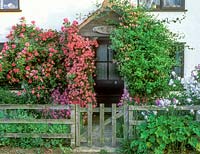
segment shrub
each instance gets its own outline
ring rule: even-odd
[[[137,101],[142,99],[147,101],[146,97],[147,98],[158,96],[163,96],[169,93],[170,90],[168,85],[170,77],[170,73],[172,69],[175,65],[174,52],[174,46],[177,39],[177,35],[169,31],[163,22],[158,20],[153,16],[144,10],[140,8],[134,8],[129,2],[125,0],[123,1],[113,0],[113,8],[117,13],[120,17],[119,20],[119,24],[116,24],[116,28],[111,35],[112,47],[116,52],[115,59],[118,66],[118,70],[123,78],[132,97],[138,98]]]
[[[36,26],[33,20],[31,24],[27,24],[25,19],[26,18],[22,17],[19,23],[13,26],[12,25],[12,29],[7,37],[9,41],[5,43],[2,51],[1,52],[1,56],[0,63],[1,61],[0,82],[8,82],[11,84],[18,84],[22,85],[22,88],[26,88],[26,92],[31,94],[41,100],[43,98],[49,98],[44,96],[49,94],[51,89],[55,87],[59,84],[66,84],[65,81],[64,66],[63,61],[64,57],[62,53],[59,49],[59,32],[52,30],[43,30]]]
[[[95,69],[95,64],[94,60],[95,56],[95,53],[93,49],[98,46],[97,42],[95,40],[93,41],[83,37],[78,34],[78,24],[75,20],[70,26],[70,22],[66,19],[63,24],[64,24],[62,28],[63,35],[61,37],[62,50],[65,57],[64,64],[66,72],[67,72],[66,77],[68,84],[67,86],[69,102],[71,104],[79,104],[83,107],[87,106],[88,103],[93,103],[95,106],[96,102],[96,101],[94,89],[94,82],[93,77]]]
[[[21,95],[21,93],[19,92],[13,92],[10,90],[6,88],[0,88],[0,104],[13,104],[11,103],[22,104],[27,103],[27,99],[26,95]]]
[[[169,116],[164,115],[166,116],[160,115],[162,116],[150,116],[147,121],[147,122],[140,125],[137,129],[139,134],[137,139],[133,140],[131,144],[131,148],[137,153],[142,153],[140,154],[148,153],[163,154],[167,152],[168,153],[173,153],[180,152],[182,153],[187,150],[191,150],[193,151],[200,152],[199,146],[200,146],[199,142],[200,138],[200,128],[199,123],[189,116],[173,116],[169,115]]]
[[[5,43],[3,49],[0,53],[0,83],[20,84],[26,91],[29,97],[33,99],[32,103],[46,103],[50,101],[52,91],[60,87],[60,91],[66,91],[67,104],[78,103],[82,106],[87,106],[87,103],[96,103],[94,88],[93,89],[94,84],[93,77],[95,68],[94,59],[94,49],[97,45],[96,41],[92,41],[79,35],[78,32],[78,23],[75,21],[71,24],[68,19],[64,19],[61,33],[51,29],[45,30],[36,27],[34,20],[31,24],[27,24],[25,19],[23,16],[19,23],[13,26],[11,32],[7,37],[9,41]],[[60,101],[58,104],[62,104]]]
[[[0,124],[0,137],[1,135],[0,142],[0,146],[12,146],[25,148],[40,147],[44,147],[48,148],[53,147],[57,147],[60,145],[66,145],[66,140],[64,139],[46,139],[38,137],[39,138],[32,138],[31,135],[34,134],[38,134],[42,133],[47,134],[53,134],[60,133],[65,134],[70,132],[70,127],[69,125],[61,124],[17,124],[13,123],[15,124]],[[0,111],[0,118],[5,119],[20,119],[33,120],[38,118],[39,116],[38,114],[29,112],[24,110],[10,110],[8,111]],[[12,138],[8,138],[3,135],[7,133],[30,133],[30,137]]]

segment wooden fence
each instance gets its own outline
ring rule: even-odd
[[[116,128],[117,130],[117,122],[116,124],[117,119],[123,116],[124,116],[124,121],[127,123],[124,125],[128,124],[127,118],[127,117],[123,115],[128,115],[125,113],[128,113],[127,107],[125,106],[118,108],[117,109],[116,104],[112,104],[112,108],[110,107],[105,107],[104,104],[100,104],[100,107],[94,108],[92,108],[92,104],[90,104],[89,103],[88,108],[80,108],[79,105],[76,105],[76,146],[80,146],[81,141],[85,141],[81,139],[86,135],[87,142],[86,140],[88,146],[92,146],[93,144],[93,135],[92,133],[96,131],[97,132],[99,133],[99,142],[101,146],[104,146],[105,144],[105,140],[109,139],[110,137],[110,136],[108,137],[105,136],[105,127],[110,124],[112,125],[111,131],[111,144],[112,146],[116,146],[116,144],[117,140],[118,140],[116,135],[117,133]],[[80,131],[81,127],[80,119],[80,114],[84,112],[88,113],[87,114],[87,129],[82,135]],[[97,127],[93,128],[93,113],[99,113],[99,127]],[[110,113],[112,117],[105,119],[105,113]],[[126,136],[127,132],[126,128],[125,130],[124,128],[124,136]]]
[[[75,145],[75,109],[73,105],[70,107],[71,113],[71,118],[69,119],[11,119],[1,118],[0,120],[0,124],[63,124],[70,125],[71,129],[71,131],[69,134],[65,133],[64,134],[58,133],[51,134],[51,133],[27,133],[5,133],[4,132],[3,137],[12,138],[30,137],[35,138],[57,138],[62,138],[71,139],[71,146],[74,147]],[[26,110],[58,110],[69,109],[69,106],[63,105],[51,105],[23,104],[24,105],[16,104],[0,104],[0,111],[3,110],[17,110],[21,109]]]
[[[142,111],[140,112],[145,111],[166,111],[167,108],[166,107],[150,106],[136,106],[130,105],[128,111],[129,109],[129,117],[128,115],[129,120],[128,124],[129,128],[128,134],[129,138],[132,138],[134,135],[132,129],[133,131],[133,126],[141,124],[142,123],[146,121],[144,120],[138,120],[138,119],[134,117],[134,111]],[[196,117],[196,121],[199,121],[200,123],[200,113],[197,112],[200,111],[200,107],[199,105],[195,105],[193,106],[175,106],[177,107],[173,109],[176,111],[193,111]]]
[[[72,131],[68,134],[45,134],[11,133],[7,133],[2,135],[5,137],[14,138],[27,137],[25,136],[36,138],[40,137],[43,138],[66,138],[71,139],[71,146],[76,147],[81,146],[81,142],[86,142],[88,146],[93,146],[93,132],[96,131],[99,133],[99,140],[100,146],[104,146],[107,139],[105,135],[105,127],[110,124],[111,126],[111,146],[116,146],[117,142],[121,138],[117,138],[117,121],[121,116],[123,119],[123,123],[120,125],[123,125],[123,139],[127,139],[133,137],[133,126],[140,124],[145,120],[139,120],[133,116],[134,111],[154,111],[167,110],[164,108],[153,106],[139,106],[125,105],[121,107],[117,107],[116,104],[112,104],[112,107],[105,107],[104,104],[100,104],[100,106],[94,109],[90,103],[87,108],[82,108],[78,105],[71,105],[70,110],[71,108],[71,119],[36,119],[32,120],[20,119],[0,119],[0,124],[4,123],[5,124],[17,123],[26,124],[30,123],[33,124],[63,124],[70,125]],[[14,110],[18,109],[31,110],[54,110],[69,109],[69,106],[61,105],[30,105],[0,104],[0,110]],[[200,106],[177,106],[176,110],[186,111],[193,110],[196,114],[196,120],[200,122],[200,114],[197,113],[198,109],[200,112]],[[82,123],[81,122],[81,113],[87,113],[87,129],[81,134]],[[94,113],[99,113],[99,126],[94,128],[93,121],[93,117]],[[105,113],[109,113],[111,114],[110,118],[105,119]]]
[[[125,139],[131,138],[136,134],[133,134],[133,126],[139,125],[140,124],[146,120],[140,120],[135,117],[134,116],[134,111],[141,111],[140,115],[142,111],[163,111],[167,109],[165,108],[154,106],[142,106],[124,105],[120,107],[116,107],[116,104],[112,104],[112,107],[104,107],[104,104],[99,104],[101,105],[97,108],[92,108],[92,107],[91,103],[87,108],[80,108],[79,105],[76,105],[76,146],[80,146],[80,144],[82,136],[86,135],[87,143],[88,146],[92,146],[93,144],[92,131],[96,131],[100,133],[99,141],[101,146],[105,145],[105,142],[104,142],[106,138],[104,134],[104,130],[106,125],[110,124],[112,125],[111,138],[112,146],[115,146],[118,140],[119,141]],[[81,127],[80,121],[79,117],[81,112],[86,112],[88,116],[88,121],[87,128],[86,132],[81,135],[80,131]],[[198,109],[200,112],[200,106],[177,106],[175,110],[180,111],[188,111],[192,110],[195,112],[197,121],[200,121],[200,114],[197,113]],[[116,122],[118,118],[122,117],[124,122],[120,124],[123,125],[123,134],[123,138],[117,138],[117,131],[116,133],[117,126]],[[94,126],[92,121],[93,113],[99,113],[99,119],[100,117],[99,124],[99,128],[95,130],[94,130],[93,126]],[[111,113],[111,118],[105,119],[105,113]],[[85,133],[87,132],[88,134]]]

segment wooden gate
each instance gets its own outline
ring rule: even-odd
[[[106,146],[104,145],[111,146],[115,147],[120,139],[121,138],[117,138],[117,119],[122,118],[123,118],[123,135],[122,135],[125,139],[128,135],[128,109],[126,105],[122,107],[116,107],[116,104],[112,104],[112,108],[110,107],[104,107],[104,104],[100,104],[100,107],[94,108],[92,108],[92,104],[89,104],[88,108],[82,108],[81,109],[79,105],[76,105],[76,147],[85,145],[90,146]],[[87,122],[86,126],[83,126],[81,117],[82,113],[86,113],[87,115]],[[95,118],[99,120],[94,120]]]

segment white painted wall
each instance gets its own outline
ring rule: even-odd
[[[185,5],[185,9],[188,10],[184,13],[182,12],[164,12],[156,13],[154,14],[159,16],[157,17],[162,19],[166,18],[173,19],[180,18],[185,14],[186,18],[183,20],[181,24],[180,23],[176,23],[168,25],[170,29],[174,32],[177,32],[185,35],[185,38],[179,41],[184,42],[186,42],[187,46],[188,44],[190,48],[194,48],[194,50],[189,49],[187,48],[185,49],[184,60],[184,75],[185,77],[190,76],[191,70],[193,70],[195,65],[200,64],[200,12],[199,14],[200,8],[200,1],[198,0],[184,0],[186,1]]]
[[[76,13],[84,15],[91,11],[95,9],[96,1],[101,2],[104,0],[55,0],[57,1],[51,0],[20,0],[20,8],[23,12],[0,12],[0,42],[5,42],[6,40],[5,36],[9,33],[10,27],[18,22],[20,17],[24,16],[29,22],[35,20],[37,25],[42,28],[47,29],[52,28],[50,29],[55,29],[60,30],[62,23],[64,18],[68,17],[72,21],[77,17]],[[175,23],[177,24],[172,24],[168,25],[171,30],[175,32],[185,33],[185,38],[179,41],[186,42],[192,48],[194,48],[194,50],[185,49],[185,58],[184,75],[189,76],[191,71],[194,67],[196,65],[200,63],[200,37],[199,39],[200,31],[200,0],[186,0],[186,8],[187,12],[185,12],[186,18],[181,24]],[[159,18],[166,18],[173,19],[177,17],[181,18],[184,13],[182,12],[158,12],[154,13]],[[130,0],[135,3],[138,0]]]
[[[26,18],[28,22],[31,22],[32,20],[36,21],[36,25],[37,25],[42,28],[47,29],[52,28],[50,29],[55,29],[60,30],[64,18],[69,18],[71,22],[72,21],[76,19],[77,15],[75,14],[79,14],[86,15],[95,9],[97,0],[20,0],[20,8],[23,12],[0,12],[0,42],[2,42],[6,41],[6,40],[5,36],[9,33],[11,26],[17,23],[22,16]],[[101,2],[104,0],[99,0],[97,1]]]

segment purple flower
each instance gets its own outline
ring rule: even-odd
[[[159,106],[161,105],[160,99],[156,99],[156,105]]]
[[[123,93],[121,97],[120,102],[119,101],[118,106],[121,106],[125,103],[130,102],[132,101],[132,97],[130,97],[130,95],[127,89],[125,88],[124,87]]]

